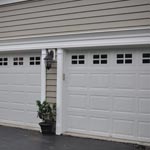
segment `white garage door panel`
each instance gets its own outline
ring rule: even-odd
[[[109,133],[109,126],[110,122],[108,117],[107,119],[106,115],[104,118],[100,117],[96,118],[97,117],[93,118],[95,117],[90,118],[90,123],[91,121],[90,126],[91,131],[97,131],[95,132],[105,133],[105,135],[108,131]],[[100,123],[100,127],[99,125]]]
[[[133,49],[129,50],[126,49],[122,50],[96,50],[68,51],[66,55],[65,74],[66,76],[64,82],[65,90],[64,119],[64,131],[95,135],[109,137],[125,139],[129,139],[137,141],[141,141],[150,142],[150,121],[150,63],[146,64],[142,63],[143,59],[143,53],[150,53],[150,49],[145,49],[142,51],[137,49]],[[122,60],[125,64],[117,64],[117,60]],[[99,64],[93,64],[96,59],[95,63],[98,59]],[[116,54],[122,54],[119,56]],[[128,64],[126,63],[131,62]]]
[[[78,116],[72,115],[74,116],[69,115],[68,119],[70,120],[67,120],[71,123],[68,125],[68,128],[75,130],[73,131],[77,130],[82,131],[86,131],[87,130],[85,126],[85,123],[88,123],[88,121],[86,117],[82,116]]]
[[[111,108],[111,102],[109,97],[105,96],[90,96],[90,102],[89,102],[91,110],[100,110],[109,111]]]
[[[9,123],[25,127],[26,128],[38,128],[38,124],[39,120],[37,117],[37,111],[36,100],[40,100],[41,92],[41,69],[40,65],[30,65],[30,57],[40,57],[40,53],[23,53],[17,54],[13,53],[15,54],[6,54],[0,55],[0,58],[8,58],[8,65],[4,66],[0,66],[0,123]],[[14,58],[17,57],[23,57],[23,65],[14,65]]]
[[[143,140],[149,140],[150,134],[148,131],[150,131],[150,124],[144,122],[140,122],[142,123],[139,123],[139,137],[141,137],[141,140],[145,141]]]
[[[110,78],[108,74],[92,74],[91,76],[90,74],[90,78],[89,85],[90,83],[90,88],[108,88],[109,86],[110,81],[109,83],[110,79]]]
[[[132,74],[125,74],[127,75],[123,74],[114,74],[112,78],[112,84],[113,86],[112,87],[116,89],[135,89],[136,83],[135,85],[136,81],[134,80],[136,77],[136,75]]]
[[[139,112],[142,113],[146,114],[150,114],[150,109],[149,108],[150,104],[150,100],[148,99],[139,99]]]
[[[0,102],[1,107],[0,105],[0,107],[4,109],[9,109],[7,110],[12,109],[13,110],[20,111],[24,110],[26,106],[24,104],[16,103],[2,102]]]
[[[68,104],[70,108],[75,108],[84,109],[88,106],[86,106],[87,102],[85,101],[87,101],[87,97],[84,95],[70,95],[69,98],[70,99],[69,104]]]
[[[115,119],[114,121],[113,119],[113,133],[115,134],[126,135],[133,136],[134,134],[134,127],[135,129],[134,119],[133,121],[119,120]]]
[[[138,115],[138,132],[139,130],[138,134],[140,138],[140,139],[144,141],[144,140],[148,140],[149,142],[150,136],[150,131],[149,133],[150,129],[150,114],[148,114],[142,113]]]
[[[28,105],[33,104],[35,107],[35,100],[39,100],[40,96],[41,96],[40,92],[35,92],[37,93],[31,92],[32,93],[28,92],[27,91],[26,98],[26,102]]]
[[[77,87],[82,88],[87,87],[87,81],[86,74],[70,74],[70,77],[68,81],[69,85],[69,87]]]
[[[117,112],[132,113],[134,113],[136,110],[136,103],[137,103],[135,99],[131,98],[125,98],[119,97],[121,98],[115,98],[114,101],[113,106],[113,110]]]
[[[150,92],[150,74],[140,74],[139,77],[139,81],[140,89],[143,90],[149,90]]]

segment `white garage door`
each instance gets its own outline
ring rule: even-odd
[[[11,124],[12,124],[24,127],[30,127],[36,128],[38,127],[38,123],[39,121],[37,117],[37,113],[36,100],[40,100],[40,90],[41,84],[40,86],[41,81],[40,66],[40,53],[19,53],[15,54],[0,54],[0,124],[6,123]]]
[[[139,141],[145,141],[150,142],[150,50],[146,49],[132,50],[134,49],[121,49],[115,50],[96,50],[68,51],[65,58],[66,62],[65,66],[64,97],[64,112],[63,123],[64,131],[109,137],[117,138],[134,140]]]

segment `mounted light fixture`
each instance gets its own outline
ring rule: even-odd
[[[54,62],[55,53],[55,49],[46,49],[46,54],[47,52],[45,59],[44,57],[46,69],[49,70],[52,66],[53,61]]]

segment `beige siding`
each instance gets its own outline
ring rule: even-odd
[[[49,70],[47,70],[46,77],[46,97],[47,101],[51,103],[55,103],[56,101],[56,75],[57,77],[56,72],[57,74],[56,66],[56,62],[51,66],[53,67]]]
[[[34,36],[62,34],[73,33],[85,32],[100,31],[112,29],[127,29],[133,27],[145,27],[150,26],[150,18],[149,20],[150,12],[150,0],[44,0],[34,1],[30,0],[22,3],[18,3],[11,5],[0,6],[0,39],[7,38],[16,37]]]

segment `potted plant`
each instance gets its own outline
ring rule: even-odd
[[[38,100],[37,99],[36,103],[38,107],[38,116],[41,120],[42,118],[42,122],[39,123],[39,124],[41,128],[42,134],[55,134],[56,114],[56,104],[50,104],[46,101],[42,102]]]

